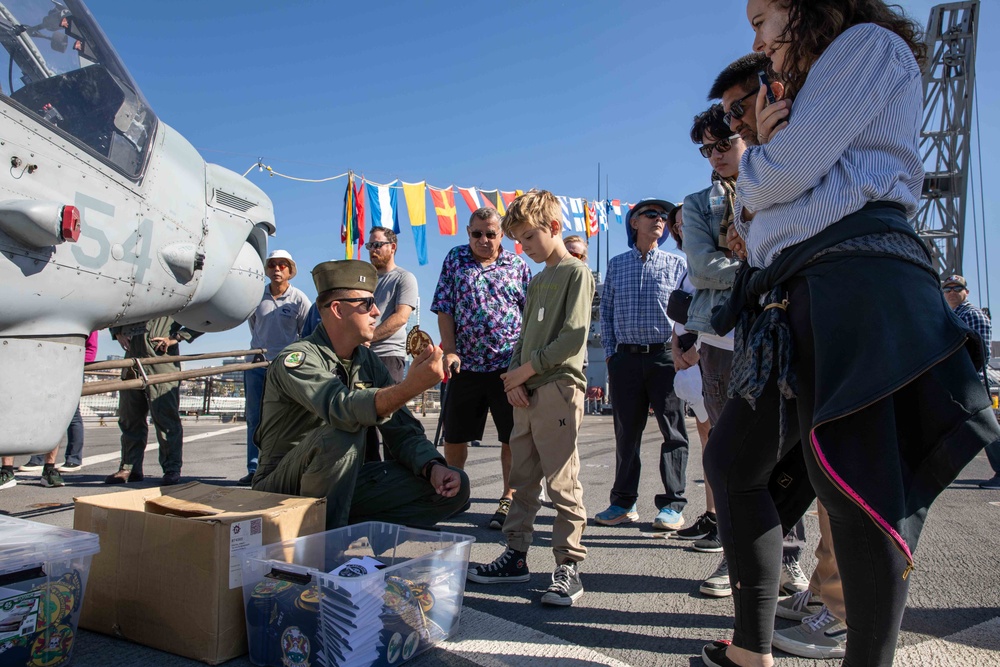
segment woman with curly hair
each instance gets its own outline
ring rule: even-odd
[[[745,244],[747,264],[738,275],[728,305],[717,312],[712,325],[719,332],[737,328],[731,392],[751,403],[776,391],[783,397],[783,424],[798,420],[810,482],[829,514],[846,606],[847,630],[845,665],[891,665],[907,596],[914,551],[930,504],[983,447],[1000,439],[1000,432],[977,368],[983,363],[979,340],[944,303],[929,253],[907,220],[916,213],[924,175],[918,142],[923,112],[920,61],[925,54],[916,25],[879,0],[748,0],[746,13],[755,33],[754,50],[769,56],[777,101],[768,106],[763,86],[756,100],[759,146],[747,148],[740,162],[734,227]],[[776,510],[764,484],[778,456],[772,443],[746,437],[712,440],[705,474],[716,492],[720,535],[729,562],[735,610],[734,640],[706,645],[701,657],[708,666],[769,667],[782,537]],[[730,402],[719,421],[737,418]]]

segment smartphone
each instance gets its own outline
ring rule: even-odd
[[[758,72],[758,78],[761,85],[765,90],[767,102],[769,104],[774,104],[777,100],[770,86],[770,83],[766,71],[762,70]]]

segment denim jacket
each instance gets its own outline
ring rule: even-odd
[[[718,222],[712,217],[709,201],[710,187],[685,197],[683,211],[683,249],[687,257],[689,277],[696,290],[689,308],[686,328],[690,331],[698,331],[717,334],[711,325],[712,309],[728,299],[740,261],[728,258],[717,246],[719,233]]]

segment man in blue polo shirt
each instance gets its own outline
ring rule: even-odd
[[[608,508],[595,516],[596,522],[607,526],[638,521],[636,502],[641,471],[640,444],[651,407],[663,438],[660,449],[659,469],[664,491],[653,499],[658,511],[653,523],[654,530],[676,530],[683,525],[682,511],[687,502],[684,496],[689,443],[684,420],[684,404],[673,391],[675,370],[671,356],[670,343],[673,323],[666,315],[669,294],[677,288],[684,272],[684,260],[658,248],[667,237],[668,215],[675,205],[661,199],[643,199],[632,208],[626,219],[629,250],[610,260],[600,306],[602,338],[606,354],[617,449],[615,477]]]

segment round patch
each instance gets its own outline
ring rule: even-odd
[[[403,660],[409,660],[414,654],[419,644],[419,636],[418,632],[414,631],[408,635],[402,650],[402,656]]]
[[[311,647],[309,639],[302,633],[298,627],[293,626],[286,629],[281,636],[282,664],[286,667],[310,667],[309,659],[311,651]]]
[[[291,582],[273,579],[264,579],[255,586],[251,593],[252,598],[259,598],[276,596],[287,591],[292,586]]]
[[[391,637],[387,645],[386,652],[386,658],[389,664],[393,664],[399,659],[403,643],[402,635],[396,631]]]
[[[433,345],[431,337],[417,326],[414,326],[407,335],[406,342],[406,347],[407,353],[413,356],[417,356],[424,351],[426,347]]]
[[[54,667],[65,662],[68,658],[72,649],[74,636],[72,628],[67,625],[56,625],[50,632],[38,636],[33,643],[31,649],[31,657],[27,667]]]
[[[81,604],[83,587],[80,573],[77,569],[63,575],[59,581],[69,587],[74,597],[74,601],[73,612],[77,611]]]
[[[283,362],[284,366],[290,368],[295,368],[301,366],[305,360],[305,353],[301,351],[294,351],[284,357]]]

